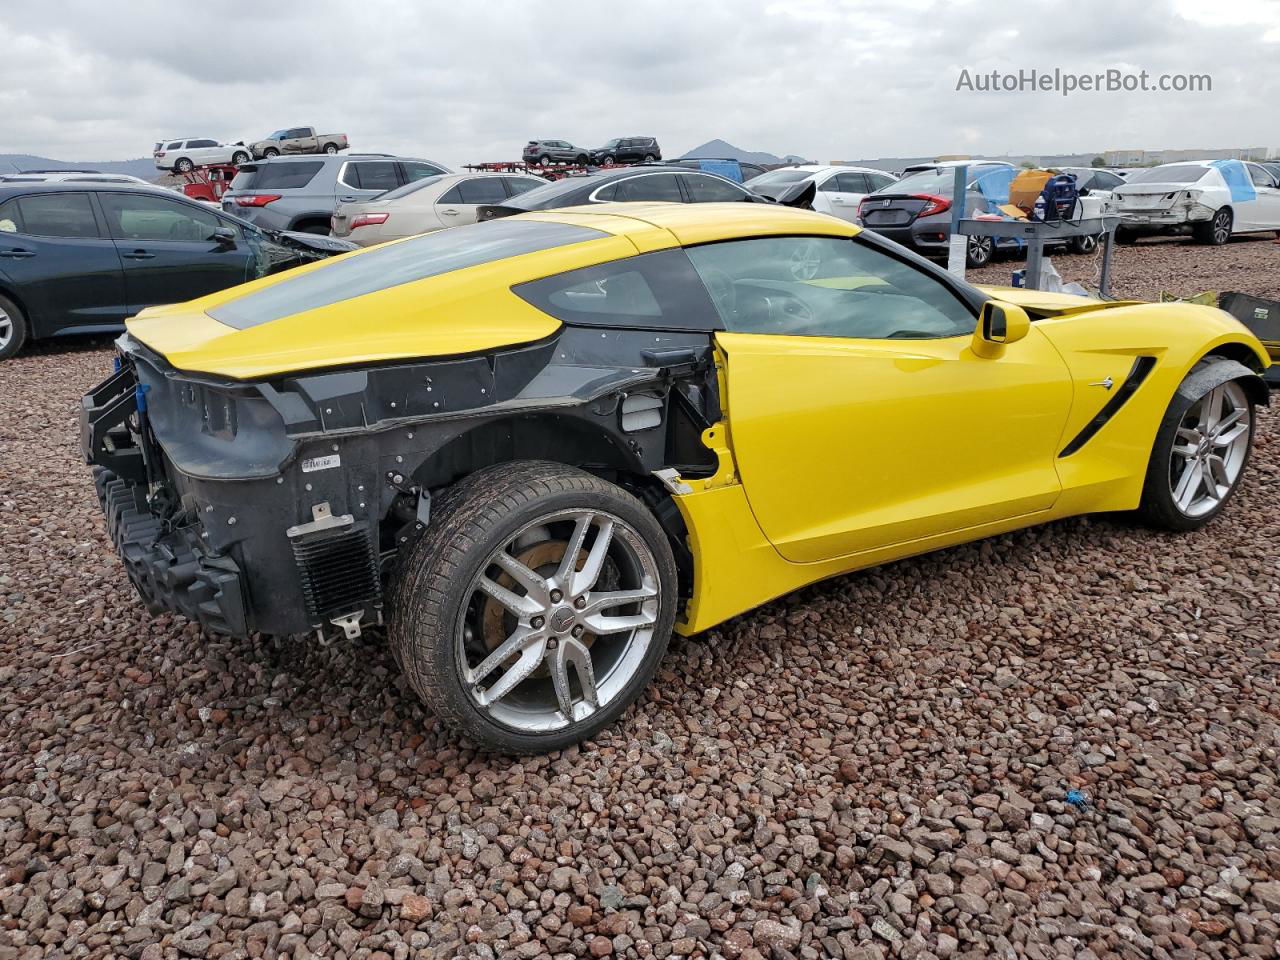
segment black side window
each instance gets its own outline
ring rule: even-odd
[[[731,184],[710,176],[689,174],[684,177],[686,187],[689,191],[692,202],[730,202],[743,201],[748,195],[746,191]]]
[[[202,242],[210,240],[223,221],[212,213],[190,204],[144,193],[101,193],[100,197],[111,234],[114,238],[138,241],[163,241]]]
[[[864,193],[868,192],[867,179],[864,174],[855,172],[849,173],[841,173],[837,175],[837,179],[841,192],[852,193]]]
[[[0,234],[25,232],[23,228],[22,222],[16,198],[0,203]]]
[[[615,327],[626,326],[654,329],[689,329],[706,330],[719,328],[718,316],[706,290],[682,249],[660,251],[570,271],[559,275],[517,285],[512,291],[538,309],[566,323]]]
[[[1272,187],[1275,181],[1271,174],[1256,164],[1248,164],[1247,167],[1253,184],[1257,187]]]
[[[34,236],[66,238],[98,238],[99,233],[89,196],[84,193],[55,193],[25,196],[17,199],[21,224],[25,233]]]
[[[286,131],[286,139],[291,139],[309,137],[311,133],[309,128],[296,128]]]
[[[655,174],[625,179],[617,183],[614,193],[613,199],[617,201],[659,201],[682,202],[683,200],[675,174]]]
[[[187,148],[208,148],[218,146],[215,141],[208,139],[199,139],[197,140],[191,140],[187,142]]]
[[[500,177],[483,177],[462,181],[457,186],[461,199],[454,201],[466,204],[501,204],[508,198]]]
[[[390,161],[368,161],[352,163],[348,170],[346,181],[359,189],[387,191],[396,188],[399,184],[395,163]]]
[[[539,179],[522,177],[509,177],[504,179],[508,190],[509,196],[517,196],[529,190],[545,185],[545,181]]]

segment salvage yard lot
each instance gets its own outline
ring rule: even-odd
[[[109,545],[75,434],[78,397],[110,368],[110,351],[103,343],[44,344],[4,364],[0,410],[0,957],[405,957],[589,955],[845,956],[1273,956],[1280,923],[1280,511],[1280,450],[1275,412],[1263,411],[1251,471],[1225,515],[1195,535],[1154,534],[1116,518],[1083,518],[981,542],[811,587],[691,640],[675,639],[658,681],[621,723],[578,750],[519,760],[481,756],[457,744],[405,686],[377,637],[321,649],[308,640],[241,642],[206,636],[178,617],[147,615]],[[1133,298],[1216,289],[1280,298],[1280,246],[1252,239],[1214,249],[1162,240],[1117,250],[1112,292]],[[1094,278],[1095,257],[1054,257],[1065,280]],[[1005,283],[1016,262],[1000,261],[970,279]]]

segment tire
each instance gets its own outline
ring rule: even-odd
[[[1168,530],[1187,531],[1199,529],[1219,514],[1235,493],[1250,458],[1255,429],[1254,400],[1245,382],[1256,375],[1235,361],[1210,357],[1193,368],[1175,393],[1157,431],[1147,469],[1138,517],[1150,525]],[[1206,403],[1211,410],[1216,402],[1218,413],[1228,409],[1238,412],[1238,419],[1231,423],[1228,416],[1216,417],[1218,426],[1204,430]],[[1193,461],[1184,451],[1205,451],[1222,462],[1222,474],[1218,474],[1213,465],[1203,466],[1204,457],[1197,454]],[[1222,439],[1243,425],[1243,431],[1228,445],[1222,445]],[[1214,476],[1215,493],[1209,495],[1205,472]],[[1191,428],[1191,421],[1199,421],[1199,427]],[[1197,479],[1192,468],[1202,471]]]
[[[993,238],[973,236],[969,238],[966,248],[966,263],[968,267],[979,268],[988,265],[994,257],[995,247]]]
[[[1131,245],[1135,244],[1138,238],[1136,233],[1131,230],[1121,226],[1117,226],[1114,235],[1114,239],[1117,244],[1124,245]]]
[[[280,151],[273,147],[274,148],[269,148],[264,151],[264,158],[271,159],[280,156]]]
[[[614,157],[609,155],[607,155],[602,158],[601,163],[603,165],[614,164],[616,161]]]
[[[25,344],[29,335],[29,328],[25,316],[18,306],[8,299],[0,295],[0,361],[6,360],[17,354]]]
[[[651,163],[655,161],[656,157],[651,154],[645,154],[643,158],[643,162],[647,163]]]
[[[575,164],[580,166],[584,166],[588,164],[589,158],[585,155],[580,155],[575,158]]]
[[[586,472],[556,462],[525,461],[488,467],[465,478],[435,498],[430,524],[399,565],[390,594],[389,639],[413,689],[444,722],[485,749],[506,753],[531,753],[558,750],[590,737],[614,721],[647,687],[665,651],[675,616],[677,580],[670,544],[654,516],[631,494]],[[494,561],[500,555],[510,562],[517,551],[531,564],[519,569],[547,588],[557,583],[571,541],[581,543],[577,571],[567,571],[570,587],[577,576],[592,577],[570,608],[571,591],[535,593]],[[577,622],[578,615],[600,623],[606,611],[629,605],[633,612],[621,615],[646,625],[594,635]],[[571,650],[585,650],[600,702],[592,709],[579,671],[577,691],[572,690],[568,668]],[[577,613],[603,577],[605,590],[636,590],[645,598]],[[515,614],[479,585],[487,574],[489,584],[507,578],[507,599],[528,603],[537,595],[547,600]],[[488,651],[518,642],[504,663]],[[607,521],[611,532],[597,562],[595,549]],[[509,685],[488,705],[480,703],[506,679]],[[558,677],[562,678],[569,711],[564,713]],[[559,660],[559,676],[547,667]],[[497,637],[485,633],[496,621]]]
[[[250,156],[247,151],[236,151],[233,155],[231,162],[234,165],[238,166],[250,162]]]
[[[175,161],[174,170],[178,173],[188,173],[193,170],[194,166],[193,162],[189,158],[183,157]]]
[[[1218,246],[1224,245],[1230,240],[1233,226],[1233,214],[1230,208],[1224,207],[1216,211],[1213,217],[1208,223],[1198,224],[1192,229],[1196,240],[1207,245]]]
[[[1077,254],[1091,254],[1097,250],[1099,243],[1099,238],[1095,235],[1083,235],[1072,238],[1070,242],[1070,249]]]
[[[335,155],[340,151],[336,144],[329,143],[324,146],[324,153],[328,155]]]
[[[543,154],[538,157],[538,164],[542,166],[548,166],[552,161],[552,157],[548,154]]]

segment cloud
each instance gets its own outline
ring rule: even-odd
[[[744,147],[828,159],[972,152],[1057,152],[1121,147],[1280,146],[1280,71],[1280,3],[1246,0],[1220,18],[1202,0],[1160,0],[1142,5],[1086,0],[1048,7],[1019,0],[861,2],[745,0],[551,6],[494,0],[481,4],[406,4],[389,0],[225,3],[209,9],[138,0],[125,5],[76,0],[55,4],[8,0],[0,27],[0,149],[70,160],[119,159],[145,155],[158,138],[201,135],[231,140],[259,138],[278,126],[309,123],[348,133],[357,148],[424,156],[451,164],[515,157],[530,136],[560,137],[592,147],[613,136],[655,135],[670,156],[717,136]],[[955,90],[959,72],[1057,68],[1082,74],[1117,69],[1212,74],[1211,93],[1079,93],[976,93]]]

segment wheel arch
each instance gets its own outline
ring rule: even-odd
[[[684,519],[669,490],[619,436],[580,417],[550,413],[505,417],[480,423],[456,435],[432,451],[408,472],[406,484],[428,491],[438,491],[485,467],[535,460],[551,461],[580,469],[623,488],[643,502],[665,531],[676,558],[681,596],[688,597],[692,588],[693,566]],[[383,519],[384,531],[391,533],[407,520],[406,510],[392,508]]]
[[[22,297],[18,295],[13,284],[0,277],[0,295],[13,303],[21,312],[26,323],[28,342],[42,338],[36,331],[36,319]]]
[[[1229,341],[1217,345],[1202,356],[1198,362],[1219,358],[1236,362],[1253,373],[1254,377],[1238,377],[1250,398],[1256,405],[1269,406],[1270,400],[1270,391],[1262,377],[1265,365],[1254,348],[1245,343],[1237,341]]]

